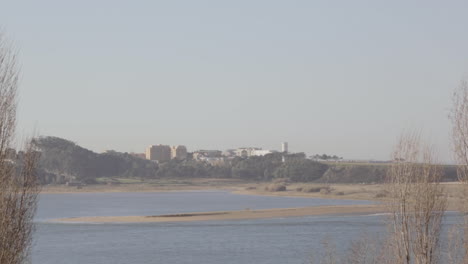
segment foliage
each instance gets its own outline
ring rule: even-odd
[[[56,137],[40,137],[33,140],[34,147],[41,152],[40,165],[43,183],[54,182],[60,182],[59,177],[62,181],[75,180],[90,183],[96,183],[97,178],[214,178],[236,178],[252,180],[268,180],[283,178],[293,181],[312,181],[322,177],[329,165],[305,159],[305,153],[286,154],[280,153],[274,153],[263,156],[256,156],[245,158],[238,157],[217,165],[212,165],[207,162],[192,160],[173,160],[160,164],[133,156],[127,153],[122,153],[114,151],[110,151],[100,154],[85,149],[70,141]]]
[[[305,159],[303,153],[285,155],[285,162],[282,162],[283,154],[279,153],[273,153],[268,155],[235,160],[232,167],[232,174],[234,178],[262,180],[269,180],[281,178],[285,178],[294,181],[301,182],[312,181],[323,176],[329,165]]]
[[[263,156],[257,156],[246,158],[237,158],[232,161],[232,177],[235,178],[247,179],[264,180],[269,180],[273,178],[273,174],[276,169],[281,165],[282,161],[282,155],[279,153],[273,153]]]
[[[321,154],[317,154],[311,157],[314,159],[319,160],[339,160],[343,159],[343,157],[339,157],[335,155],[331,156],[331,155],[324,154],[320,155]]]
[[[328,165],[321,163],[305,159],[292,159],[282,164],[273,173],[275,178],[287,178],[292,181],[301,182],[305,182],[312,181],[318,179],[324,175],[328,168]]]
[[[99,177],[125,177],[154,178],[157,170],[157,165],[153,162],[136,157],[129,154],[112,151],[100,154],[91,151],[81,147],[70,141],[55,137],[40,137],[33,140],[34,147],[41,152],[41,156],[39,166],[47,173],[51,173],[56,175],[69,177],[78,180],[86,182],[90,182]]]
[[[125,153],[110,151],[99,154],[81,147],[71,141],[55,137],[40,137],[33,140],[34,148],[41,152],[39,175],[42,183],[63,183],[67,181],[75,180],[87,183],[98,183],[97,178],[135,178],[140,179],[163,178],[234,178],[259,181],[268,181],[278,179],[285,179],[295,182],[354,183],[363,183],[382,182],[390,165],[358,164],[327,164],[307,159],[303,153],[286,154],[282,153],[272,153],[264,156],[236,157],[223,163],[212,165],[208,162],[198,161],[191,159],[181,161],[175,160],[159,164]],[[443,180],[456,179],[456,166],[444,166],[445,176]]]

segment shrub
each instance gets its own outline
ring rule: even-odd
[[[265,187],[266,192],[267,191],[273,192],[286,191],[286,189],[287,189],[285,185],[279,184],[272,184]]]
[[[320,193],[323,194],[330,194],[332,190],[332,188],[328,186],[320,188]]]
[[[323,187],[305,187],[304,189],[303,187],[303,192],[312,193],[316,192],[320,192],[322,188]]]
[[[380,191],[376,193],[374,197],[377,198],[383,198],[387,197],[387,191]]]

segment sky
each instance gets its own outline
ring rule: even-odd
[[[309,155],[325,153],[351,159],[388,159],[399,135],[406,130],[420,130],[426,140],[435,145],[442,161],[451,161],[449,110],[453,91],[468,74],[467,1],[427,1],[396,0],[343,1],[245,0],[227,1],[211,0],[186,1],[50,0],[3,0],[0,9],[0,27],[15,44],[20,55],[21,75],[18,126],[20,133],[34,132],[40,135],[61,137],[98,152],[111,149],[126,152],[142,152],[150,144],[186,145],[189,151],[200,149],[224,149],[248,146],[280,150],[280,142],[287,141],[291,152],[305,152]]]

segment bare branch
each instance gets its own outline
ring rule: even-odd
[[[17,92],[18,78],[18,70],[16,64],[16,55],[2,33],[0,33],[0,263],[5,264],[17,264],[24,263],[27,259],[30,251],[32,236],[34,230],[33,219],[36,210],[37,196],[39,192],[39,186],[36,175],[36,166],[38,155],[33,150],[31,144],[27,144],[23,151],[16,154],[13,145],[16,123]]]

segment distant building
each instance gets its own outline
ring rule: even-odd
[[[166,145],[162,145],[158,144],[160,145],[153,145],[149,146],[146,150],[146,159],[150,160],[154,160],[160,162],[166,162],[170,160],[171,158],[171,147]]]
[[[204,158],[214,158],[221,157],[222,155],[222,151],[216,150],[198,150],[194,152],[193,153],[193,159],[197,160],[201,160]]]
[[[227,157],[231,157],[235,156],[235,150],[233,149],[228,149],[222,152],[222,156]]]
[[[259,151],[263,150],[261,148],[251,147],[242,147],[240,148],[239,148],[234,151],[236,156],[243,157],[250,157],[254,151]]]
[[[278,151],[265,150],[261,150],[261,149],[259,150],[253,150],[251,151],[250,156],[264,156],[268,154],[270,154]]]
[[[281,151],[284,153],[288,153],[288,143],[286,142],[282,142],[281,147]]]
[[[177,145],[179,146],[172,146],[171,151],[171,157],[172,159],[183,160],[187,159],[187,151],[186,147],[182,145]]]
[[[235,155],[241,157],[246,157],[250,156],[250,151],[248,149],[244,148],[240,148],[235,150]]]

